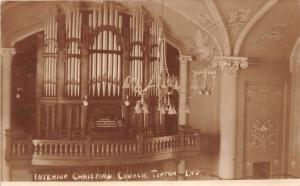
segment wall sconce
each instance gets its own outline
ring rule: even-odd
[[[19,87],[17,88],[16,89],[16,95],[15,95],[17,99],[20,99],[22,95],[25,90],[23,88]]]

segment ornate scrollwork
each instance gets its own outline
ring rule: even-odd
[[[197,16],[199,20],[210,28],[214,29],[218,29],[219,28],[217,24],[209,18],[208,14],[201,11],[202,12],[199,12],[198,11]]]
[[[248,67],[247,57],[237,57],[219,56],[215,56],[213,59],[212,63],[214,67],[218,67],[222,72],[222,73],[227,74],[236,74],[239,68],[240,68],[244,69]]]
[[[192,61],[192,56],[182,55],[180,55],[179,60],[180,63],[189,63],[187,62]]]
[[[261,153],[264,153],[268,151],[267,149],[271,148],[271,150],[275,144],[276,147],[278,136],[278,128],[276,124],[273,120],[273,116],[268,112],[266,110],[262,110],[260,115],[256,120],[252,122],[249,133],[249,145],[257,151]]]
[[[267,41],[273,41],[277,42],[282,46],[285,44],[282,41],[286,31],[287,31],[288,27],[289,26],[285,23],[281,22],[276,22],[272,24],[271,25],[265,32],[264,32],[259,35],[258,36],[258,40]]]
[[[213,45],[211,43],[210,39],[208,35],[203,33],[199,30],[196,34],[195,38],[195,42],[197,53],[199,57],[201,62],[207,63],[211,63],[210,62],[213,56],[214,50]]]
[[[228,21],[228,26],[231,27],[235,27],[235,26],[239,27],[245,25],[248,20],[250,11],[250,9],[244,10],[246,9],[238,9],[231,11],[230,15],[230,19]]]

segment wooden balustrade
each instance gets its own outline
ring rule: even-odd
[[[29,154],[31,154],[31,152],[29,152],[29,145],[27,141],[21,140],[13,140],[11,151],[11,155],[12,157],[25,156]]]
[[[177,135],[173,136],[158,137],[150,138],[146,138],[144,144],[144,153],[157,153],[167,151],[167,152],[172,151],[180,150],[180,137]]]
[[[34,155],[37,156],[84,156],[85,154],[85,141],[71,140],[33,140],[34,151]]]
[[[93,141],[91,144],[91,156],[96,157],[103,157],[122,156],[136,156],[137,154],[138,142],[133,140],[117,140],[111,141],[113,140],[109,140],[105,141]]]
[[[9,140],[11,144],[11,149],[7,155],[7,157],[17,157],[32,156],[33,160],[67,160],[71,159],[94,160],[116,160],[119,158],[131,158],[133,159],[139,157],[147,158],[155,156],[172,155],[172,153],[188,152],[200,149],[200,139],[198,134],[184,134],[180,133],[179,135],[156,137],[146,137],[140,136],[135,139],[115,140],[93,140],[89,138],[82,140],[43,140],[36,139],[32,140],[14,139]]]
[[[7,137],[6,143],[7,148],[6,151],[6,155],[7,159],[27,159],[31,158],[32,152],[32,137],[23,135],[23,133],[19,131],[12,132],[11,130],[6,130],[6,139]]]

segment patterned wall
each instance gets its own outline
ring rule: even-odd
[[[284,122],[284,86],[266,86],[248,85],[246,88],[246,105],[245,120],[246,124],[245,129],[246,134],[245,137],[245,176],[253,176],[253,163],[258,162],[269,162],[271,165],[271,174],[277,174],[281,172],[283,167],[282,162],[282,150]]]

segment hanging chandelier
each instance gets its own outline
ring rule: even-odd
[[[164,114],[173,115],[177,114],[175,107],[171,102],[170,97],[174,92],[175,90],[179,90],[178,78],[173,75],[171,77],[167,66],[166,51],[166,41],[164,32],[163,27],[163,8],[164,4],[162,0],[162,10],[160,20],[159,28],[154,29],[158,32],[157,42],[158,42],[157,50],[154,56],[157,59],[154,64],[153,67],[154,74],[147,85],[143,86],[142,82],[138,76],[127,76],[124,81],[123,85],[123,89],[130,89],[134,92],[133,94],[138,96],[139,100],[135,102],[134,113],[139,114],[143,113],[144,114],[149,114],[148,106],[145,101],[145,96],[146,92],[151,91],[154,89],[157,94],[158,110],[160,114]],[[126,100],[124,102],[125,105],[129,106],[128,96],[126,96]],[[137,14],[133,12],[133,20]]]
[[[217,72],[215,68],[211,65],[210,64],[205,66],[202,69],[197,71],[193,71],[193,77],[192,81],[191,88],[195,93],[201,96],[204,95],[210,95],[214,94],[215,90],[216,82],[216,76]]]
[[[204,35],[199,31],[196,35],[196,45],[200,59],[200,64],[196,67],[200,67],[200,70],[195,70],[191,71],[193,72],[191,88],[195,93],[195,94],[200,95],[200,96],[205,95],[205,96],[214,94],[216,85],[216,80],[217,70],[212,62],[212,61],[214,54],[214,50],[209,41],[208,36]]]

